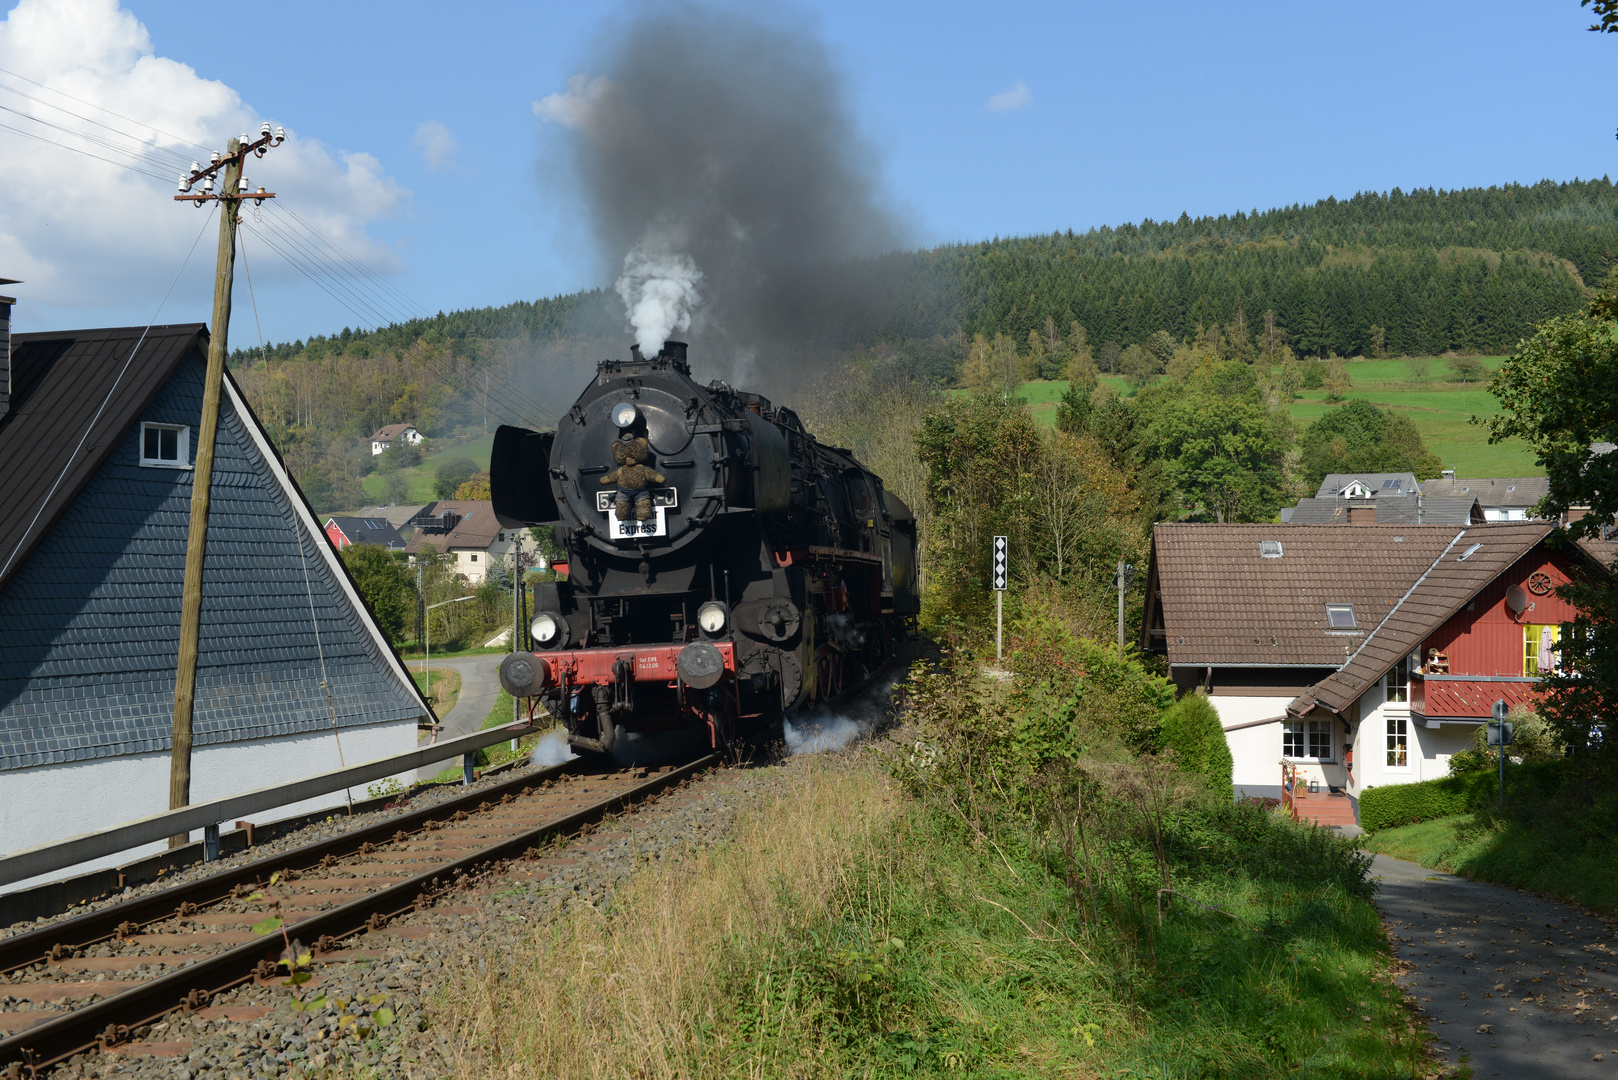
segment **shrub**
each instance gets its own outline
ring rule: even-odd
[[[1527,706],[1517,705],[1508,714],[1508,720],[1513,726],[1513,739],[1507,751],[1509,760],[1517,763],[1556,760],[1563,756],[1563,746],[1556,733],[1545,720]],[[1473,751],[1489,760],[1492,766],[1498,749],[1487,745],[1488,725],[1480,723],[1473,733]]]
[[[471,479],[478,470],[477,464],[469,458],[458,457],[442,462],[435,471],[434,489],[438,499],[453,499],[458,488]]]
[[[1360,825],[1369,830],[1393,827],[1465,813],[1495,805],[1499,791],[1498,772],[1490,768],[1470,771],[1423,782],[1366,789],[1360,800]],[[1576,761],[1571,758],[1509,766],[1506,772],[1506,793],[1508,806],[1521,809],[1541,806],[1560,795]]]
[[[1178,764],[1186,771],[1204,778],[1211,788],[1229,789],[1232,783],[1233,761],[1218,715],[1204,694],[1198,690],[1183,697],[1164,714],[1161,723],[1161,741],[1163,748],[1175,751]]]

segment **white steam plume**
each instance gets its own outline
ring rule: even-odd
[[[628,320],[638,343],[644,351],[654,355],[674,333],[690,328],[693,310],[701,300],[695,285],[704,276],[690,256],[663,248],[649,249],[644,243],[625,255],[623,272],[616,282],[616,290],[626,305]]]
[[[531,763],[538,767],[559,765],[578,756],[571,751],[566,731],[558,728],[541,736],[534,746],[531,757]]]

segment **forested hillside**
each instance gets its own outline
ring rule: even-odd
[[[1142,345],[1166,356],[1174,344],[1213,340],[1238,357],[1285,341],[1298,357],[1426,355],[1507,351],[1540,320],[1579,309],[1589,286],[1603,281],[1618,243],[1618,188],[1605,179],[1466,190],[1371,193],[1266,211],[1001,239],[891,255],[850,267],[834,291],[803,298],[803,352],[817,356],[819,371],[865,349],[884,358],[898,375],[935,384],[957,385],[975,337],[995,344],[995,354],[1020,353],[1025,374],[1062,370],[1073,341],[1088,342],[1102,371],[1123,371],[1129,346]],[[618,298],[604,289],[469,311],[234,353],[233,367],[316,501],[334,508],[366,498],[358,482],[374,468],[357,441],[383,423],[409,420],[437,439],[503,420],[546,424],[596,358],[621,354],[628,344]],[[747,377],[772,393],[789,365],[759,365]]]

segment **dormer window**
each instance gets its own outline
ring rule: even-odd
[[[1356,629],[1356,623],[1352,605],[1346,604],[1327,604],[1326,609],[1329,630]]]
[[[188,469],[192,467],[189,456],[189,426],[148,423],[143,422],[141,426],[141,452],[139,464],[143,466]]]

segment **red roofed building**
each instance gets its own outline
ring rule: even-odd
[[[1203,686],[1222,721],[1235,763],[1234,784],[1251,795],[1278,795],[1282,761],[1297,767],[1302,777],[1355,799],[1367,787],[1446,776],[1451,755],[1471,745],[1475,726],[1488,720],[1494,701],[1530,705],[1539,693],[1541,672],[1554,665],[1561,626],[1576,614],[1554,591],[1595,559],[1583,547],[1557,542],[1548,521],[1495,524],[1390,526],[1158,525],[1154,534],[1141,647],[1167,654],[1172,679],[1183,689]]]

